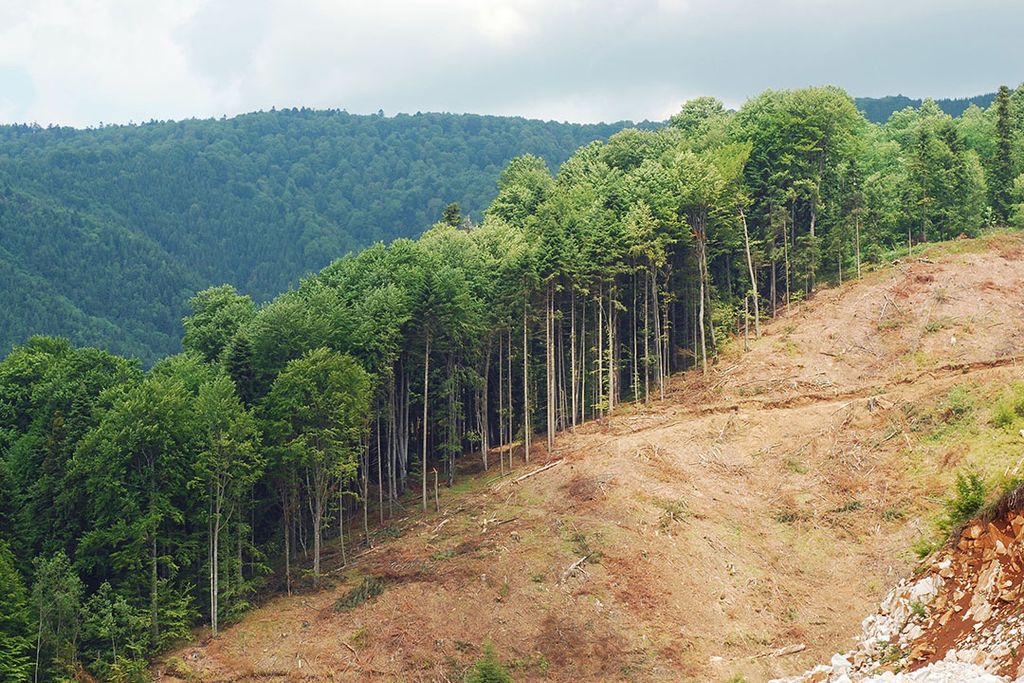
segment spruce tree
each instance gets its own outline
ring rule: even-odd
[[[512,683],[513,679],[495,654],[493,647],[490,643],[486,643],[482,657],[476,661],[466,676],[466,683]]]
[[[1013,120],[1011,110],[1010,91],[1004,84],[999,90],[995,101],[996,115],[996,152],[990,182],[993,210],[997,220],[1005,222],[1009,217],[1012,201],[1011,190],[1014,178],[1013,173],[1012,146]]]
[[[9,681],[15,683],[29,680],[32,666],[31,654],[32,644],[29,634],[29,621],[25,586],[14,565],[14,558],[6,542],[0,540],[0,680]]]

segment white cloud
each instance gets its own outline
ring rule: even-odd
[[[775,0],[145,0],[7,0],[0,4],[0,88],[16,73],[21,85],[0,98],[0,119],[76,124],[230,114],[273,106],[343,107],[355,112],[436,110],[512,114],[583,121],[665,117],[686,98],[706,92],[735,104],[763,89],[833,82],[856,94],[971,95],[1023,78],[1024,44],[1015,34],[1024,21],[1024,5],[1014,0]]]

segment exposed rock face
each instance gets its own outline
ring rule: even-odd
[[[1014,509],[1003,517],[989,522],[976,521],[963,530],[957,544],[935,555],[917,578],[902,580],[882,601],[877,612],[864,620],[856,648],[847,653],[834,655],[831,662],[793,678],[777,679],[771,683],[841,683],[880,681],[927,683],[1024,683],[1024,606],[1020,600],[1024,586],[1024,513]]]

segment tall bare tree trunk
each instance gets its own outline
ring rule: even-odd
[[[369,478],[370,450],[369,443],[365,443],[362,449],[364,456],[364,462],[362,470],[362,499],[361,504],[363,515],[365,545],[370,548],[371,544],[368,525]]]
[[[812,252],[810,260],[809,288],[808,299],[813,295],[816,282],[816,256],[813,251],[815,246],[816,208],[813,201],[812,204],[809,233],[810,235]]]
[[[430,335],[428,330],[425,340],[424,367],[423,421],[422,430],[422,507],[424,513],[427,509],[427,461],[428,439],[428,415],[429,379]]]
[[[571,424],[574,429],[578,423],[578,396],[577,392],[578,386],[577,350],[576,346],[577,342],[576,325],[576,309],[575,286],[571,291],[570,304],[571,302],[570,331],[570,371],[571,379],[570,383],[571,393]]]
[[[512,467],[513,442],[514,440],[513,421],[514,416],[513,399],[513,376],[512,353],[512,338],[511,321],[508,331],[507,358],[507,376],[508,380],[507,387],[508,409],[507,430],[508,442],[509,446],[508,461],[510,471]]]
[[[746,217],[744,212],[740,211],[740,215],[742,222],[744,233],[745,247],[749,274],[751,283],[755,321],[755,337],[759,339],[761,335],[760,326],[759,299],[757,281],[751,255],[750,241]]]
[[[378,465],[378,491],[379,522],[382,526],[384,522],[383,487],[383,471],[384,455],[382,445],[380,418],[378,415],[376,422],[377,447]]]
[[[858,212],[855,217],[855,228],[856,250],[856,255],[857,277],[861,278],[861,247],[860,224],[860,216]]]
[[[530,457],[530,417],[528,383],[528,328],[527,303],[524,299],[523,316],[523,393],[524,397],[523,408],[523,418],[525,462],[529,463]]]
[[[286,591],[289,596],[291,595],[291,574],[290,569],[291,547],[291,527],[292,523],[291,516],[289,496],[286,490],[282,497],[284,502],[283,507],[283,521],[286,579]]]
[[[640,401],[640,375],[638,353],[638,333],[637,310],[637,272],[635,269],[633,273],[632,294],[633,301],[630,316],[632,327],[632,359],[633,391],[633,403]]]
[[[499,402],[498,411],[498,446],[500,466],[500,472],[504,476],[504,446],[505,442],[504,433],[505,428],[504,387],[503,377],[505,360],[504,359],[504,339],[499,330],[498,337],[499,343],[498,366],[498,398]]]
[[[312,497],[313,499],[313,511],[312,513],[314,553],[313,573],[314,575],[314,585],[319,587],[320,574],[321,544],[323,501],[322,496],[315,492]],[[342,511],[339,510],[339,516]]]
[[[548,282],[545,317],[546,359],[547,407],[547,448],[550,454],[554,449],[554,445],[556,422],[556,389],[555,366],[554,337],[554,289],[553,282]]]
[[[491,351],[489,347],[486,352],[481,399],[480,416],[481,414],[480,425],[481,446],[484,469],[487,472],[489,464],[488,460],[489,452],[489,422],[488,418],[489,398],[489,378],[491,358]]]
[[[644,371],[644,397],[645,403],[650,403],[650,328],[649,324],[650,312],[650,274],[649,269],[645,269],[644,288],[644,320],[643,324],[644,336],[644,359],[643,363]]]
[[[597,402],[600,416],[603,417],[605,412],[605,401],[604,392],[605,388],[604,365],[604,354],[603,341],[604,337],[603,320],[604,315],[603,310],[603,287],[599,287],[597,306],[597,323],[598,343],[597,348],[598,352],[597,356],[598,366],[597,383],[596,387],[597,393]]]
[[[586,380],[588,372],[587,367],[586,320],[587,301],[584,296],[581,307],[580,340],[580,370],[579,374],[580,390],[579,396],[580,406],[580,422],[586,422],[586,407],[587,403],[586,384]]]

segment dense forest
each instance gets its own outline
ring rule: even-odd
[[[856,107],[863,112],[868,120],[875,123],[885,123],[891,115],[908,107],[915,108],[922,106],[924,100],[911,98],[903,95],[877,97],[861,97],[855,98]],[[946,98],[934,100],[935,104],[944,112],[954,117],[960,117],[971,104],[983,109],[989,107],[995,99],[997,93],[989,93],[972,97],[958,98]]]
[[[970,107],[954,120],[931,101],[897,112],[883,126],[869,123],[842,89],[823,87],[762,93],[732,113],[711,97],[691,100],[659,130],[627,129],[581,147],[554,172],[536,155],[517,156],[501,171],[493,200],[476,220],[467,220],[457,205],[427,204],[440,220],[418,240],[399,239],[342,257],[264,305],[229,285],[207,289],[190,298],[181,353],[162,359],[146,372],[134,361],[51,337],[34,337],[0,361],[0,670],[8,680],[57,680],[82,667],[103,680],[137,681],[150,657],[205,622],[215,635],[264,591],[307,590],[320,584],[324,541],[341,550],[370,541],[369,519],[381,524],[412,506],[427,508],[435,470],[443,485],[455,482],[463,460],[500,473],[550,447],[557,433],[613,411],[624,402],[657,400],[671,372],[708,369],[725,347],[759,335],[761,322],[826,285],[857,277],[873,263],[914,252],[915,244],[973,234],[989,225],[1024,222],[1024,88],[1002,89],[989,109]]]
[[[141,358],[145,364],[180,350],[180,321],[190,294],[225,280],[262,303],[327,264],[340,254],[399,237],[414,237],[430,226],[446,203],[457,202],[475,219],[491,200],[499,171],[514,156],[530,153],[557,167],[580,145],[605,138],[628,124],[579,125],[504,117],[439,114],[357,116],[341,111],[291,110],[256,113],[227,119],[161,122],[83,130],[20,125],[0,126],[0,349],[5,353],[33,333],[60,334],[75,342]]]

